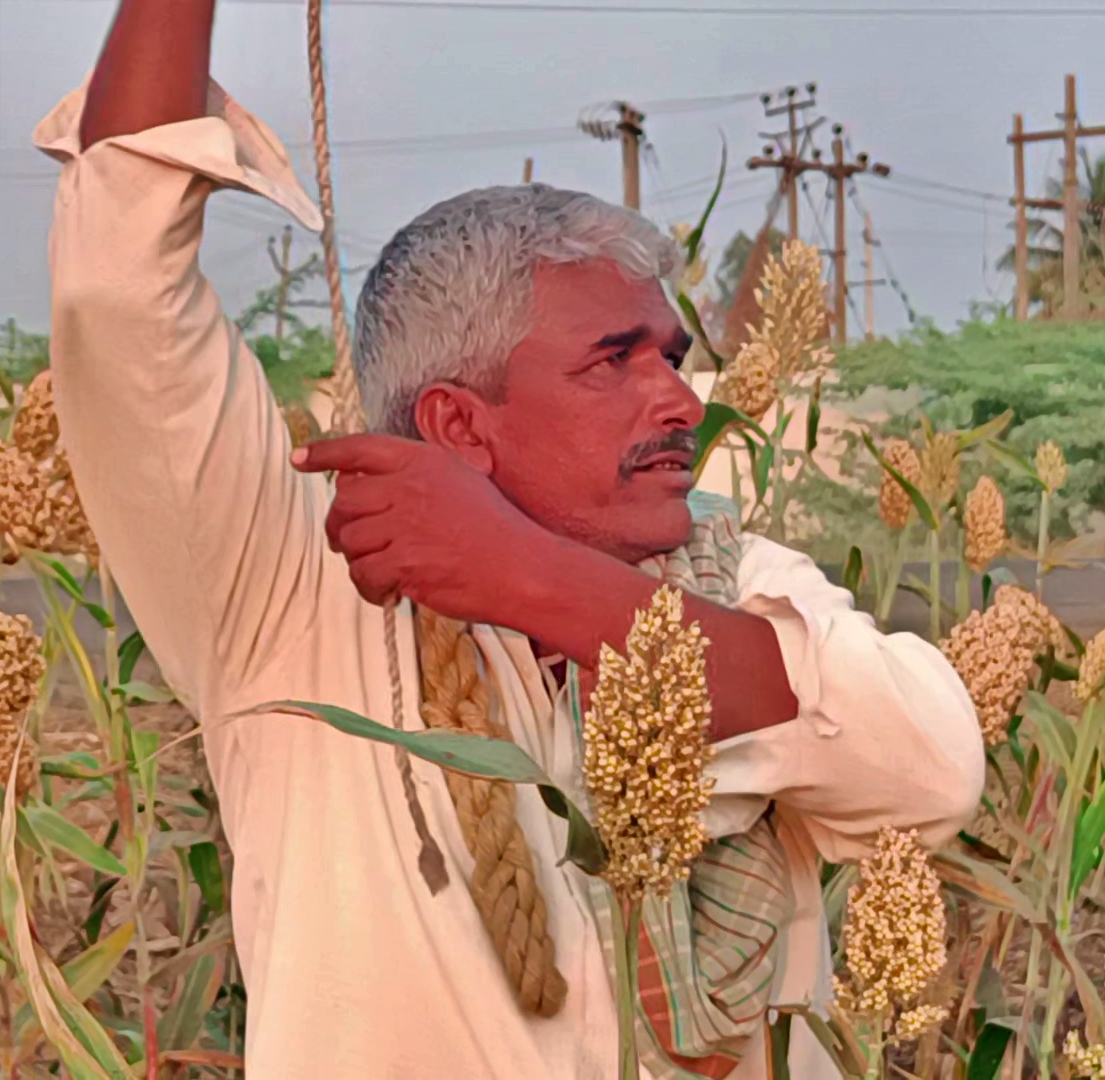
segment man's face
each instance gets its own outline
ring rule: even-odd
[[[677,371],[691,342],[657,280],[632,280],[611,260],[596,260],[574,264],[539,263],[534,279],[534,328],[510,355],[504,403],[490,407],[492,480],[526,514],[550,530],[630,562],[677,547],[688,538],[691,520],[686,498],[694,483],[690,470],[695,445],[694,430],[704,415],[703,405]]]

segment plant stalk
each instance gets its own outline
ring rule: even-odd
[[[784,452],[783,448],[785,425],[777,424],[772,439],[772,443],[774,455],[772,465],[772,498],[768,533],[768,537],[780,543],[785,542],[785,520],[786,486],[784,472]],[[784,400],[780,397],[778,408],[782,410]]]
[[[938,530],[930,530],[929,542],[930,552],[930,638],[934,645],[939,642],[941,635],[941,608],[942,602],[941,581],[940,546],[940,534]]]
[[[957,549],[956,611],[958,621],[962,622],[967,618],[971,610],[970,599],[970,587],[971,571],[966,560],[966,530],[960,528]]]
[[[905,560],[910,526],[908,523],[900,532],[879,597],[876,618],[879,629],[885,631],[891,616]]]
[[[636,1018],[638,994],[638,949],[642,906],[641,901],[628,900],[615,895],[613,909],[616,969],[616,991],[619,1034],[619,1080],[641,1080],[636,1034]]]
[[[1043,584],[1046,573],[1046,561],[1048,553],[1051,509],[1051,494],[1046,490],[1041,494],[1036,564],[1036,591],[1038,599],[1043,600]]]

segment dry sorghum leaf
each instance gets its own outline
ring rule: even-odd
[[[977,572],[981,572],[992,561],[1003,553],[1007,544],[1004,498],[993,479],[984,475],[967,496],[964,511],[964,520],[966,535],[965,555],[968,565]]]
[[[583,772],[599,831],[610,857],[603,875],[617,895],[637,901],[647,892],[666,896],[674,883],[687,877],[690,861],[699,854],[707,838],[699,815],[707,804],[714,783],[703,774],[710,752],[706,737],[711,716],[705,671],[705,640],[697,623],[684,627],[682,592],[662,584],[646,610],[636,612],[624,657],[605,644],[601,651],[597,683],[584,724]]]

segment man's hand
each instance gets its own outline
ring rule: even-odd
[[[338,471],[337,490],[325,527],[331,549],[345,555],[356,589],[371,603],[381,604],[390,596],[403,595],[451,618],[510,625],[525,565],[541,558],[540,550],[554,539],[509,502],[488,478],[442,448],[426,443],[384,435],[356,435],[311,443],[292,454],[292,465],[304,472]]]

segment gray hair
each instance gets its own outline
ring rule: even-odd
[[[491,400],[501,400],[508,356],[531,328],[534,268],[540,259],[561,263],[603,258],[614,260],[633,277],[669,279],[682,265],[678,246],[641,215],[586,194],[535,184],[474,190],[435,205],[398,232],[386,246],[365,281],[357,306],[353,360],[369,431],[419,438],[413,411],[421,389],[438,380],[466,386]]]

